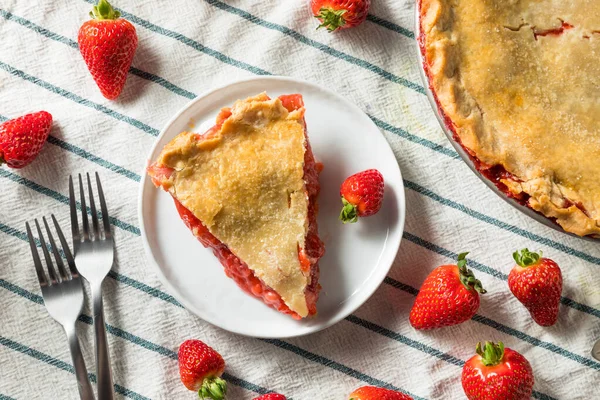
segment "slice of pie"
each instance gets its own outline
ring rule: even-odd
[[[557,222],[567,231],[583,236],[600,234],[600,64],[600,2],[596,0],[567,1],[545,0],[420,0],[420,44],[430,85],[442,114],[457,140],[471,156],[479,170],[507,194]]]
[[[221,110],[216,125],[203,134],[183,132],[166,145],[156,161],[147,170],[156,187],[161,187],[172,195],[179,213],[184,222],[205,247],[211,248],[224,267],[226,274],[244,290],[277,310],[299,319],[315,314],[320,287],[318,262],[324,253],[324,246],[319,238],[316,219],[320,164],[316,163],[308,140],[304,118],[305,109],[301,95],[286,95],[272,100],[265,93],[243,100],[239,100],[232,107]]]

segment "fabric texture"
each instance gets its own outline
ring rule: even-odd
[[[185,338],[201,338],[225,357],[230,399],[251,399],[272,389],[294,399],[344,399],[356,387],[369,384],[402,390],[417,399],[464,399],[460,378],[462,364],[473,355],[477,341],[495,340],[525,355],[535,371],[535,399],[596,399],[600,365],[589,353],[600,331],[600,246],[556,232],[519,213],[492,193],[469,169],[450,146],[433,115],[420,78],[414,34],[414,1],[375,0],[367,21],[358,28],[333,34],[315,30],[317,23],[311,16],[308,1],[180,0],[173,2],[122,0],[113,2],[136,27],[140,42],[126,86],[117,102],[104,100],[77,51],[77,30],[90,11],[92,0],[44,1],[0,0],[0,118],[4,119],[43,109],[52,113],[55,122],[49,142],[33,165],[18,171],[0,168],[0,399],[72,399],[79,398],[64,332],[46,313],[25,237],[25,222],[52,213],[68,227],[68,174],[98,170],[102,178],[112,217],[117,246],[116,263],[104,286],[106,320],[117,396],[138,399],[195,399],[179,381],[176,350]],[[360,309],[333,327],[307,337],[285,340],[260,340],[234,335],[212,326],[185,310],[166,290],[146,263],[137,217],[138,183],[157,133],[170,117],[198,94],[238,79],[267,74],[284,75],[312,81],[338,92],[367,112],[391,144],[405,179],[407,218],[401,249],[384,283]],[[462,325],[429,332],[416,332],[408,323],[409,310],[426,275],[436,266],[451,263],[462,251],[470,251],[470,265],[487,290],[477,316]],[[561,265],[565,282],[558,324],[550,328],[538,327],[508,289],[506,280],[512,266],[511,252],[525,247],[541,250]],[[77,328],[89,372],[95,370],[90,312],[86,306]]]

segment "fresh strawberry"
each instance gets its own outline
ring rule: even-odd
[[[0,125],[0,165],[6,163],[8,167],[17,169],[22,168],[30,164],[37,156],[41,150],[47,139],[52,125],[52,115],[45,111],[35,112],[14,119],[6,121]]]
[[[487,293],[482,287],[480,281],[476,279],[472,271],[466,267],[466,253],[460,253],[457,265],[443,265],[433,270],[426,278],[417,296],[410,314],[410,324],[416,329],[423,330],[455,325],[462,323],[472,318],[478,310],[480,304],[479,293]]]
[[[268,394],[262,395],[253,399],[254,400],[287,400],[286,397],[280,394],[274,393],[270,393]]]
[[[198,391],[200,399],[207,399],[220,400],[224,399],[226,391],[226,382],[220,378],[225,368],[225,363],[221,355],[209,346],[199,340],[186,340],[180,347],[178,353],[180,376],[182,382],[189,390]]]
[[[349,400],[412,400],[412,398],[402,393],[394,391],[387,389],[370,386],[364,386],[357,389],[349,395]]]
[[[85,22],[80,28],[78,36],[79,49],[87,66],[104,97],[111,100],[116,99],[123,89],[138,43],[136,31],[133,25],[125,19],[120,18],[120,13],[113,9],[107,0],[99,0],[90,15],[93,19]]]
[[[374,169],[370,169],[353,175],[347,178],[341,185],[340,194],[342,198],[343,207],[339,219],[345,223],[353,223],[357,221],[359,217],[366,217],[377,213],[381,207],[384,193],[384,179],[380,172]]]
[[[530,400],[533,389],[534,379],[532,369],[528,361],[519,353],[509,348],[505,348],[502,342],[495,344],[491,342],[486,342],[482,350],[481,343],[477,344],[476,350],[477,354],[465,363],[462,373],[462,385],[468,400]]]
[[[550,259],[542,257],[542,253],[531,252],[527,248],[512,254],[517,264],[511,271],[508,278],[508,284],[511,291],[515,296],[529,311],[535,322],[542,326],[549,326],[553,325],[557,322],[562,289],[562,276],[561,271],[557,263]]]
[[[370,5],[371,0],[311,0],[312,14],[322,22],[317,29],[324,27],[331,32],[341,29],[351,28],[360,25],[366,19]]]

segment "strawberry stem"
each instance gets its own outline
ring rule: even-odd
[[[348,11],[343,9],[339,10],[335,10],[329,7],[323,7],[315,17],[321,20],[321,24],[316,28],[319,29],[325,26],[330,33],[344,26],[346,22],[343,16]]]
[[[458,254],[458,260],[457,264],[459,271],[459,277],[462,284],[469,290],[473,289],[482,294],[487,293],[487,292],[482,286],[481,282],[477,279],[475,277],[472,271],[466,267],[467,263],[466,257],[468,254],[468,252]]]
[[[355,206],[350,203],[342,196],[343,207],[341,212],[339,218],[344,224],[349,223],[354,223],[358,221],[358,214],[356,206]]]
[[[536,252],[531,252],[526,248],[520,251],[516,251],[513,253],[513,257],[517,264],[518,265],[524,268],[526,268],[537,264],[542,257],[542,251]]]
[[[94,19],[101,20],[114,20],[120,18],[120,12],[113,9],[112,5],[106,0],[99,0],[97,5],[93,6],[93,10],[90,12],[90,16]]]
[[[493,366],[497,365],[502,362],[504,355],[504,344],[501,342],[496,343],[486,341],[483,350],[480,342],[476,345],[476,353],[482,357],[482,363],[486,366]]]
[[[224,400],[227,389],[226,381],[218,377],[213,377],[211,378],[205,378],[201,387],[198,393],[200,399]]]

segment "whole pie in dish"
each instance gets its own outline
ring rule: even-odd
[[[600,61],[600,2],[596,0],[564,1],[546,0],[420,0],[420,44],[429,83],[441,113],[455,137],[471,157],[478,169],[508,195],[557,222],[564,230],[583,236],[600,234]]]
[[[318,262],[324,253],[324,246],[319,238],[316,219],[320,164],[316,163],[308,139],[304,117],[305,110],[302,95],[286,95],[272,100],[265,93],[243,100],[239,100],[230,108],[222,109],[217,118],[216,125],[203,134],[183,132],[166,145],[157,159],[147,170],[155,185],[171,194],[180,215],[184,222],[205,247],[211,248],[224,267],[226,274],[244,290],[279,311],[300,319],[315,314],[320,287]]]

